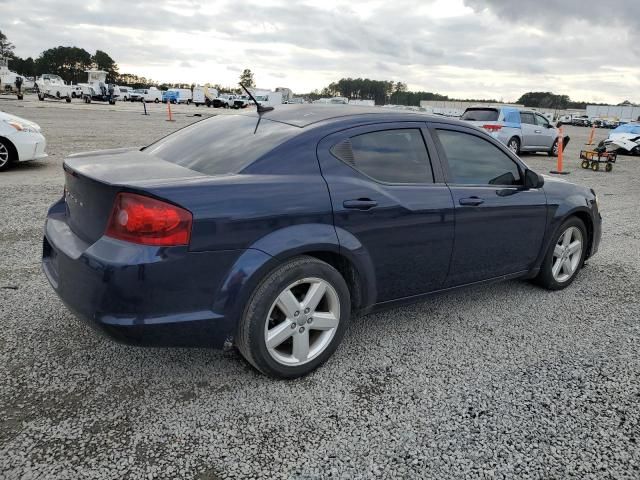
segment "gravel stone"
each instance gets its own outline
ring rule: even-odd
[[[165,106],[149,105],[150,116],[142,116],[142,104],[95,105],[40,102],[29,96],[22,102],[0,99],[0,108],[40,123],[49,142],[49,159],[24,164],[0,174],[0,477],[4,479],[155,479],[191,478],[205,480],[228,478],[275,479],[512,478],[640,479],[640,158],[621,156],[611,173],[579,169],[578,152],[590,133],[588,128],[564,127],[572,138],[565,157],[570,180],[596,189],[605,223],[601,249],[568,290],[550,293],[520,280],[433,296],[424,302],[355,319],[338,351],[324,367],[306,378],[286,382],[271,380],[255,372],[237,353],[202,349],[137,348],[113,343],[78,321],[59,301],[40,270],[42,228],[48,206],[63,195],[62,158],[78,151],[145,144],[172,131],[220,110],[173,106],[175,122],[166,122]],[[544,155],[524,155],[525,162],[544,174],[555,167],[555,160]],[[609,131],[597,130],[597,139],[605,138]]]

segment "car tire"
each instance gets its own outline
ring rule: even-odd
[[[0,139],[0,171],[6,170],[10,167],[14,160],[14,149],[13,145],[6,140]]]
[[[155,104],[156,102],[156,104],[160,102],[160,100],[156,98],[154,101]]]
[[[348,286],[340,273],[330,265],[313,257],[301,256],[288,261],[270,272],[255,289],[249,301],[239,324],[237,346],[244,358],[259,371],[274,378],[289,379],[307,375],[325,362],[334,352],[342,340],[350,319],[351,304]],[[268,336],[278,334],[268,345]],[[305,308],[305,302],[309,302],[309,307]]]
[[[574,280],[580,270],[583,266],[588,244],[588,235],[583,221],[576,217],[569,217],[561,226],[551,242],[542,264],[541,269],[534,281],[539,285],[549,290],[560,290],[569,286]],[[578,246],[575,242],[579,242],[579,251]]]
[[[507,146],[514,154],[519,155],[520,153],[520,141],[517,137],[513,137],[507,142]]]
[[[558,155],[558,140],[556,139],[553,144],[550,150],[547,152],[550,157],[557,157]]]

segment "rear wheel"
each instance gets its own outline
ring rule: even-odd
[[[599,163],[597,162],[592,162],[591,169],[594,171],[598,171],[599,169]]]
[[[156,98],[154,101],[154,103],[159,103],[160,101],[160,100]]]
[[[520,152],[520,142],[518,138],[517,137],[513,137],[508,141],[507,146],[514,154],[518,155]]]
[[[581,163],[581,168],[586,169],[590,168],[589,167],[589,161],[585,160],[584,159]]]
[[[13,149],[11,145],[5,140],[0,140],[0,171],[4,171],[4,170],[8,169],[13,159]]]
[[[552,290],[564,289],[572,283],[583,264],[586,251],[588,237],[584,223],[578,217],[571,217],[563,223],[550,246],[542,265],[540,272],[536,278],[536,282],[545,288]]]
[[[304,256],[290,260],[270,273],[253,292],[240,323],[237,345],[245,359],[263,373],[276,378],[295,378],[308,374],[327,360],[334,352],[342,339],[350,318],[350,301],[349,290],[344,279],[338,271],[326,263],[311,257]]]
[[[605,168],[606,172],[611,172],[613,167],[612,163],[606,163]]]

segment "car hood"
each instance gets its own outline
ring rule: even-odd
[[[0,111],[0,121],[12,122],[16,122],[35,129],[40,132],[41,127],[36,123],[15,115]]]

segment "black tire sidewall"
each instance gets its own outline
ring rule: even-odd
[[[267,375],[278,378],[296,378],[310,373],[330,358],[340,344],[349,323],[351,306],[348,286],[340,273],[328,264],[311,257],[298,257],[288,261],[268,274],[256,288],[251,297],[244,312],[238,338],[238,346],[244,357],[260,371]],[[285,366],[277,362],[268,352],[264,338],[264,332],[265,322],[270,308],[277,297],[287,287],[296,281],[308,277],[314,277],[326,280],[335,290],[340,300],[340,322],[330,345],[319,355],[308,363],[294,367]]]
[[[550,290],[561,290],[571,285],[584,265],[585,257],[589,242],[589,237],[584,222],[575,216],[565,220],[554,235],[544,259],[537,279],[539,284]],[[568,228],[573,226],[577,227],[581,232],[583,240],[583,248],[581,254],[581,258],[578,267],[570,279],[561,283],[556,281],[553,277],[552,271],[553,261],[553,253],[556,245],[560,237]]]
[[[511,151],[516,154],[516,155],[520,153],[520,149],[521,145],[519,140],[517,137],[513,137],[508,141],[507,145],[510,151]],[[517,143],[516,144],[516,149],[515,153],[513,150],[511,150],[510,144],[513,142]]]

